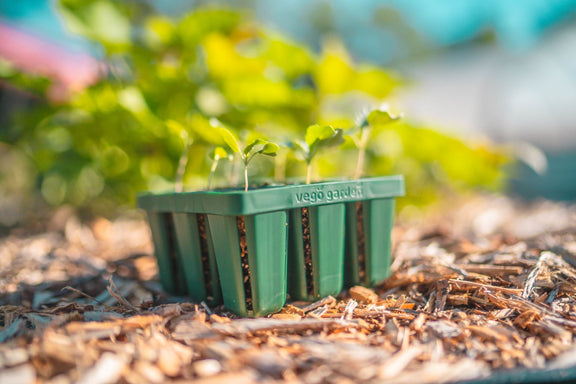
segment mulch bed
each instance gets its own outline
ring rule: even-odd
[[[487,196],[455,203],[449,212],[429,217],[419,223],[403,224],[395,229],[393,275],[375,290],[356,286],[338,297],[328,297],[313,303],[291,302],[281,312],[265,318],[242,319],[222,309],[167,296],[156,281],[156,268],[146,224],[137,220],[99,221],[84,226],[72,216],[57,230],[33,236],[14,235],[0,239],[0,383],[13,383],[206,382],[268,382],[345,383],[377,382],[398,383],[448,382],[479,378],[514,369],[538,369],[576,365],[574,336],[576,323],[576,207],[559,203],[543,202],[526,205],[500,196]]]

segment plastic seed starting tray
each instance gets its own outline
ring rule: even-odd
[[[148,214],[162,286],[172,294],[189,296],[195,301],[205,301],[212,306],[223,302],[228,309],[242,316],[258,316],[277,311],[284,306],[288,293],[292,299],[312,300],[328,295],[336,295],[346,286],[360,284],[370,286],[388,277],[390,261],[390,237],[393,221],[395,197],[404,195],[403,176],[377,178],[261,188],[247,191],[234,190],[140,195],[138,203]]]

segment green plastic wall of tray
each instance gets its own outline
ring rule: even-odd
[[[159,270],[159,275],[160,281],[164,289],[168,292],[175,295],[181,295],[186,293],[182,277],[180,273],[181,267],[175,242],[173,226],[170,213],[150,211],[147,211],[147,214],[151,230],[154,247]]]
[[[329,295],[337,295],[343,287],[345,204],[333,204],[312,207],[308,207],[309,239],[311,258],[311,275],[307,273],[306,269],[303,228],[302,221],[302,209],[293,209],[290,212],[289,255],[288,259],[289,265],[289,291],[291,299],[311,301]],[[312,280],[310,286],[306,283],[308,278]]]
[[[199,213],[236,216],[270,212],[313,206],[337,204],[353,201],[368,200],[400,196],[404,195],[404,183],[402,175],[385,177],[343,181],[334,181],[304,185],[272,186],[248,191],[238,190],[210,191],[160,194],[156,195],[150,194],[141,195],[138,199],[138,205],[147,211],[166,212]]]
[[[172,214],[180,263],[179,264],[184,277],[184,282],[187,290],[187,294],[196,301],[205,301],[210,305],[216,305],[222,303],[222,298],[217,265],[210,228],[205,214],[204,217],[205,222],[204,227],[206,236],[205,243],[207,258],[206,263],[202,259],[202,240],[198,220],[200,214],[178,213]],[[206,275],[204,269],[206,264],[207,269]]]
[[[155,252],[158,263],[160,281],[166,291],[175,295],[187,295],[197,302],[205,301],[212,306],[222,302],[219,279],[212,243],[210,231],[206,222],[206,230],[210,285],[205,281],[203,269],[200,232],[198,226],[197,215],[193,214],[172,213],[147,211],[148,217],[151,229]]]
[[[246,242],[249,271],[249,281],[252,301],[252,309],[248,304],[244,278],[248,277],[244,275],[241,263],[240,237],[237,222],[237,216],[208,215],[208,219],[212,233],[221,235],[214,242],[214,248],[219,270],[224,303],[228,309],[242,316],[259,316],[279,311],[286,303],[287,287],[287,216],[285,211],[274,212],[244,216]]]
[[[350,287],[356,285],[372,286],[381,282],[389,276],[391,260],[391,234],[393,225],[395,198],[385,198],[364,201],[360,202],[362,206],[364,235],[364,277],[361,278],[360,273],[359,238],[357,220],[356,202],[347,203],[346,212],[346,244],[345,271],[345,286]]]

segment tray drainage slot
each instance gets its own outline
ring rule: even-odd
[[[206,296],[209,300],[213,298],[213,282],[211,276],[211,272],[209,255],[206,225],[207,225],[206,214],[197,214],[197,220],[200,242],[200,246],[202,269],[204,281],[204,285],[206,290]]]
[[[358,269],[359,281],[364,284],[366,276],[366,260],[365,237],[364,216],[363,203],[359,201],[360,202],[356,202],[356,220],[357,232],[358,254]]]
[[[240,250],[241,256],[241,263],[243,278],[244,290],[246,303],[246,307],[247,311],[253,311],[253,302],[251,280],[247,246],[246,233],[245,221],[243,216],[237,216],[237,223],[239,239]]]
[[[173,278],[175,283],[174,285],[176,291],[170,293],[177,294],[182,294],[184,293],[182,289],[183,285],[183,279],[180,273],[182,268],[179,268],[179,257],[177,249],[175,229],[171,213],[165,213],[162,215],[166,231],[166,238],[172,278]]]
[[[302,233],[303,247],[305,270],[306,289],[307,295],[311,297],[314,296],[314,271],[313,264],[310,227],[310,223],[309,214],[308,208],[301,208],[302,226]]]

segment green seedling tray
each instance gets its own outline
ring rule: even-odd
[[[290,275],[289,284],[289,292],[292,299],[311,301],[329,295],[337,295],[343,288],[345,209],[345,204],[339,203],[291,210],[290,215],[289,270]]]
[[[225,307],[243,316],[257,316],[277,311],[285,304],[288,284],[293,298],[310,300],[330,294],[337,294],[343,287],[344,248],[346,215],[346,203],[369,200],[389,200],[404,193],[403,177],[398,176],[380,178],[263,188],[246,191],[237,190],[173,193],[139,196],[139,206],[147,211],[150,219],[162,283],[167,290],[174,293],[187,293],[197,300],[203,295],[199,288],[204,282],[199,276],[210,276],[217,269],[219,279],[211,278],[213,285],[218,280]],[[178,239],[190,232],[195,236],[194,224],[196,215],[205,215],[209,224],[207,232],[211,242],[209,263],[201,263],[196,242]],[[201,265],[213,265],[215,260],[215,267],[201,273]],[[165,219],[172,216],[182,219],[175,226],[176,220]],[[307,227],[302,224],[302,215],[308,218]],[[199,293],[193,297],[191,286]],[[305,252],[306,243],[310,250]]]
[[[345,287],[351,287],[357,285],[372,286],[386,279],[390,275],[391,253],[391,233],[393,225],[395,200],[394,198],[389,197],[348,203],[346,207],[346,249],[345,272]]]

